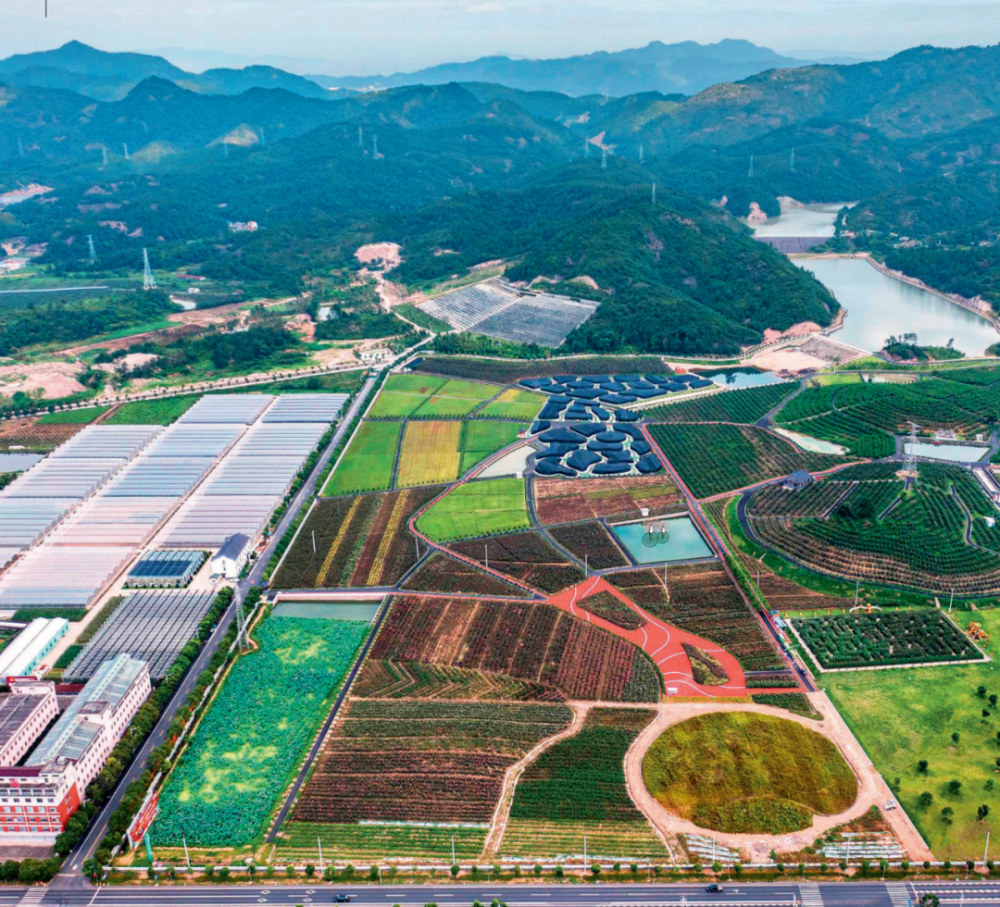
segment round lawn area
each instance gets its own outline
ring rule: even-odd
[[[645,753],[642,764],[643,779],[649,793],[669,811],[704,828],[729,833],[757,833],[780,834],[810,827],[814,814],[834,815],[850,808],[859,790],[855,775],[835,745],[825,737],[793,721],[749,712],[718,712],[688,719],[666,728]]]

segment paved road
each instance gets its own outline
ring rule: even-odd
[[[341,420],[331,441],[320,457],[313,471],[286,510],[266,548],[247,577],[240,581],[233,603],[223,616],[163,712],[158,723],[94,822],[85,838],[65,861],[63,870],[52,883],[52,888],[79,888],[89,886],[80,872],[83,861],[94,853],[99,842],[106,832],[108,820],[121,801],[128,786],[142,774],[153,749],[161,745],[178,709],[193,689],[201,672],[207,668],[209,660],[218,648],[229,626],[235,617],[235,609],[252,585],[258,584],[276,546],[307,499],[315,492],[317,480],[354,418],[361,410],[377,378],[371,375],[357,394],[347,412]]]
[[[936,883],[883,883],[879,881],[800,885],[791,881],[771,884],[723,883],[724,891],[718,895],[705,892],[704,885],[660,884],[618,884],[610,883],[522,885],[487,883],[456,885],[340,885],[317,882],[313,887],[280,885],[160,887],[107,887],[82,891],[30,889],[24,903],[46,907],[155,907],[159,905],[249,907],[256,905],[301,905],[330,904],[337,893],[349,893],[353,904],[363,907],[436,903],[442,907],[466,907],[476,900],[487,905],[496,897],[512,907],[555,905],[562,907],[598,907],[674,905],[773,907],[796,904],[800,907],[906,907],[909,897],[914,905],[922,893],[936,892],[944,905],[1000,905],[1000,882]],[[0,904],[18,903],[26,889],[0,889]]]

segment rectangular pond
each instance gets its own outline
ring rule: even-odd
[[[665,539],[657,538],[655,544],[650,544],[647,538],[646,527],[643,522],[628,523],[612,527],[615,534],[637,563],[645,564],[680,561],[711,557],[714,553],[689,516],[681,516],[655,522],[666,524],[667,533]]]
[[[352,602],[348,601],[326,601],[284,600],[275,605],[272,616],[277,617],[291,617],[372,622],[381,606],[381,601]]]
[[[928,442],[905,442],[904,447],[906,453],[914,453],[916,456],[952,462],[967,463],[975,463],[982,459],[988,452],[990,448],[979,446],[945,443],[936,444]]]

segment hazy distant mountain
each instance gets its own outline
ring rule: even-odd
[[[741,40],[724,40],[714,44],[704,45],[691,41],[668,45],[656,40],[645,47],[615,52],[602,52],[559,59],[537,60],[515,59],[504,56],[492,56],[465,63],[444,64],[409,73],[354,77],[309,76],[323,87],[362,89],[395,87],[412,84],[439,84],[449,82],[491,82],[528,91],[553,91],[574,96],[608,93],[615,96],[652,91],[694,94],[714,84],[740,80],[769,69],[799,67],[813,62],[782,56],[769,49]]]
[[[31,86],[68,89],[96,100],[110,101],[123,99],[142,80],[151,77],[167,79],[186,89],[200,93],[235,94],[253,88],[280,88],[306,97],[327,98],[332,94],[309,79],[269,66],[251,66],[241,69],[219,68],[196,74],[186,72],[161,57],[143,54],[105,52],[73,40],[54,50],[15,55],[0,61],[0,81],[13,86]]]

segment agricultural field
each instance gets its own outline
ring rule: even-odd
[[[602,524],[596,521],[564,525],[548,530],[553,539],[581,561],[585,561],[589,568],[598,570],[629,565],[628,561]]]
[[[419,664],[501,675],[538,686],[537,698],[552,698],[553,691],[568,699],[632,702],[658,702],[662,687],[660,675],[650,659],[634,645],[548,604],[529,602],[428,598],[407,595],[394,598],[362,673],[359,689],[382,690],[395,684],[389,664],[413,674]],[[409,696],[431,695],[438,676],[430,674],[431,690],[422,694],[420,684],[411,683]]]
[[[170,397],[126,403],[120,406],[105,420],[104,424],[130,425],[135,424],[170,425],[179,418],[199,400],[199,395]]]
[[[298,801],[293,817],[296,822],[351,824],[363,821],[398,821],[488,823],[498,802],[505,770],[542,740],[563,730],[572,718],[568,707],[556,704],[451,703],[401,700],[392,702],[355,700],[324,745],[318,764]]]
[[[587,835],[587,854],[610,857],[665,858],[666,848],[628,795],[623,766],[625,754],[634,739],[655,716],[655,712],[642,709],[633,710],[593,708],[588,712],[580,732],[545,751],[525,769],[515,789],[510,817],[498,850],[502,857],[550,857],[583,853],[583,836]]]
[[[23,449],[27,451],[46,452],[54,449],[84,428],[86,424],[74,423],[39,424],[38,419],[34,417],[28,417],[0,422],[0,451],[8,451],[12,449]]]
[[[763,671],[784,669],[785,665],[765,634],[759,622],[730,581],[721,564],[714,563],[669,568],[665,591],[662,573],[647,569],[607,574],[605,578],[628,598],[658,619],[715,643],[736,657],[745,671]]]
[[[395,464],[403,422],[377,422],[363,421],[359,427],[345,453],[323,489],[321,494],[328,496],[389,489],[392,485]]]
[[[86,425],[93,421],[106,412],[111,407],[105,406],[96,406],[79,409],[58,411],[45,414],[38,418],[37,425],[73,424]]]
[[[525,497],[525,483],[523,479],[499,478],[470,482],[457,486],[425,512],[417,521],[417,528],[433,541],[440,542],[479,537],[525,529],[530,526]]]
[[[899,779],[896,796],[938,859],[966,859],[971,854],[983,854],[988,831],[994,840],[1000,832],[1000,793],[996,771],[998,714],[989,697],[1000,694],[1000,686],[992,663],[820,675],[819,682],[883,776],[892,783]],[[994,639],[1000,634],[1000,609],[984,609],[974,615],[964,614],[960,622],[963,629],[971,619],[981,622]],[[991,812],[981,821],[977,815],[978,806],[986,804]],[[950,781],[960,782],[958,790],[950,790]]]
[[[489,829],[474,827],[337,824],[293,821],[286,824],[278,840],[275,855],[278,862],[286,860],[318,864],[318,840],[325,859],[352,859],[366,864],[388,858],[415,857],[451,863],[454,845],[454,856],[461,861],[475,860],[480,856]]]
[[[365,622],[273,617],[264,620],[254,634],[259,649],[237,659],[214,701],[168,779],[160,795],[159,815],[154,826],[154,840],[165,845],[181,844],[183,835],[191,846],[236,846],[252,842],[258,835],[319,722],[323,719],[331,695],[337,690],[369,628]]]
[[[823,669],[835,669],[959,661],[979,660],[983,657],[965,635],[940,610],[927,610],[842,614],[793,621],[793,626]]]
[[[829,469],[846,461],[839,457],[799,452],[788,442],[764,430],[750,426],[722,424],[650,425],[651,435],[695,497],[705,498],[783,476],[801,468],[811,472]]]
[[[463,475],[483,460],[516,441],[519,433],[528,429],[529,425],[525,423],[468,421],[462,423],[462,433],[459,446],[461,457],[458,474]]]
[[[394,585],[418,560],[416,540],[406,528],[410,517],[439,492],[440,488],[423,488],[380,494],[362,495],[346,498],[317,499],[270,584],[273,589],[305,589]]]
[[[502,419],[500,418],[530,421],[534,419],[547,400],[544,396],[534,392],[516,388],[509,388],[475,414],[479,417]]]
[[[685,401],[650,408],[643,411],[643,415],[651,422],[674,423],[722,422],[753,424],[765,416],[799,387],[795,382],[782,383],[722,392]]]
[[[449,546],[452,550],[485,566],[487,561],[490,568],[542,592],[552,594],[582,581],[585,577],[583,570],[570,562],[536,532],[523,532],[486,539],[456,542]]]
[[[454,593],[489,596],[526,597],[530,594],[518,585],[510,584],[463,561],[435,552],[403,582],[402,588],[416,592],[431,592]]]
[[[966,544],[967,511],[984,514],[992,506],[973,478],[959,468],[927,464],[916,484],[905,490],[901,479],[880,479],[881,472],[874,470],[870,481],[864,468],[849,469],[849,476],[838,473],[824,480],[832,485],[841,484],[847,494],[828,515],[819,509],[826,501],[817,501],[815,510],[800,517],[775,518],[773,500],[765,496],[763,517],[751,502],[749,517],[751,530],[764,545],[808,568],[850,579],[924,589],[928,592],[972,596],[990,595],[1000,590],[1000,555],[990,548],[994,537],[984,522],[976,520],[973,531],[984,548]],[[848,477],[854,481],[853,487],[843,481]]]
[[[594,615],[626,630],[634,630],[643,626],[647,623],[646,619],[609,592],[603,590],[578,600],[578,606]]]
[[[399,487],[440,484],[452,482],[458,477],[461,458],[459,447],[462,435],[462,423],[457,421],[416,421],[407,423],[404,432],[397,477]]]
[[[615,522],[637,518],[641,515],[640,508],[648,508],[650,515],[659,516],[686,510],[684,499],[679,490],[665,473],[652,476],[571,479],[559,478],[536,479],[532,485],[539,522],[547,526],[562,523],[602,518]]]
[[[745,712],[718,712],[690,718],[666,728],[643,756],[643,778],[648,791],[670,812],[692,821],[701,827],[724,832],[780,834],[809,827],[814,814],[835,815],[850,807],[857,797],[857,779],[833,742],[795,722],[772,716]],[[714,779],[712,784],[703,783],[706,777]]]
[[[626,374],[639,373],[670,374],[661,358],[654,356],[604,356],[561,358],[544,360],[504,360],[488,358],[426,356],[416,372],[494,382],[501,385],[513,384],[523,378],[536,377],[548,377],[567,374]]]
[[[368,418],[383,419],[419,418],[426,419],[466,416],[483,403],[501,392],[502,388],[497,385],[437,377],[407,374],[394,374],[388,376],[374,404],[368,413]]]

